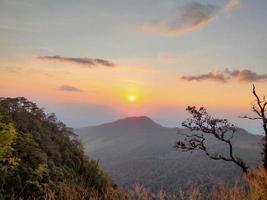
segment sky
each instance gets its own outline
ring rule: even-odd
[[[254,133],[261,134],[260,122],[242,120],[238,116],[251,113],[251,105],[254,101],[251,91],[254,83],[260,95],[267,94],[267,0],[261,0],[141,0],[0,0],[0,96],[7,97],[23,96],[37,103],[48,112],[55,112],[61,121],[75,128],[107,122],[129,116],[146,115],[165,126],[181,126],[181,122],[189,116],[184,109],[189,105],[204,106],[216,117],[227,118],[237,125]]]

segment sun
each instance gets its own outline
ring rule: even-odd
[[[131,95],[128,97],[129,101],[134,102],[136,99],[136,97],[132,95]]]

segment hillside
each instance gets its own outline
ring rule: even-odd
[[[95,160],[90,160],[84,153],[83,148],[70,128],[58,120],[54,114],[47,114],[33,103],[22,97],[20,98],[0,98],[0,194],[0,199],[88,199],[96,195],[99,199],[109,199],[104,197],[104,193],[112,195],[117,194],[116,186],[106,174],[101,169]]]
[[[117,183],[127,188],[133,184],[139,182],[146,186],[148,186],[155,190],[162,188],[173,191],[179,188],[185,188],[190,181],[196,184],[200,183],[208,185],[219,178],[231,182],[240,175],[241,171],[234,165],[220,161],[209,160],[202,152],[192,153],[194,154],[178,152],[173,147],[175,141],[182,137],[188,130],[184,129],[170,128],[163,127],[147,117],[132,117],[123,119],[110,123],[78,129],[75,131],[79,136],[85,146],[86,152],[95,159],[99,160],[106,171],[111,173]],[[253,135],[242,129],[238,129],[233,142],[236,153],[251,165],[259,164],[260,156],[260,136]],[[214,151],[224,151],[224,147],[219,144],[213,138],[209,138],[210,146]]]

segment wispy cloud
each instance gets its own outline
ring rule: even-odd
[[[37,57],[38,59],[48,61],[56,61],[66,63],[74,64],[78,64],[78,65],[86,67],[91,68],[99,66],[111,67],[115,67],[115,64],[109,61],[104,59],[92,58],[86,58],[68,57],[59,56],[55,55],[57,56],[41,56]]]
[[[231,80],[235,80],[239,82],[250,82],[267,81],[267,74],[257,74],[257,73],[247,69],[235,70],[231,70],[227,68],[226,69],[222,71],[210,72],[204,74],[187,76],[181,76],[181,79],[187,81],[206,81],[210,80],[211,81],[226,82]]]
[[[16,73],[20,71],[22,71],[23,68],[19,67],[12,67],[4,66],[0,66],[0,70],[10,73]]]
[[[53,76],[53,73],[49,73],[49,71],[38,69],[31,67],[26,67],[10,66],[0,66],[0,71],[2,71],[12,74],[37,74],[47,76]]]
[[[83,90],[80,90],[80,89],[70,85],[61,85],[59,88],[59,90],[63,91],[72,92],[80,92]]]
[[[237,7],[241,2],[241,0],[229,0],[225,7],[225,11],[231,11]]]
[[[223,7],[218,6],[213,4],[205,4],[197,2],[191,2],[186,4],[178,10],[176,14],[172,16],[166,18],[155,20],[151,22],[141,25],[140,29],[145,32],[158,34],[165,35],[175,35],[196,30],[207,24],[217,17],[221,11],[225,10],[230,11],[237,7],[240,3],[240,0],[229,0],[227,4]]]
[[[223,73],[219,72],[207,72],[209,73],[199,75],[191,76],[182,76],[181,78],[182,80],[191,81],[200,81],[209,80],[221,82],[226,82],[226,78]]]

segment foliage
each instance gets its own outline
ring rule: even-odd
[[[90,195],[97,194],[101,199],[105,193],[109,192],[116,193],[117,189],[110,179],[100,168],[97,161],[89,160],[85,155],[81,144],[76,138],[71,129],[57,119],[54,114],[47,114],[35,104],[22,97],[18,98],[0,98],[0,113],[2,117],[0,119],[0,157],[1,161],[0,180],[0,199],[15,199],[19,198],[26,199],[54,199],[51,197],[56,197],[59,199],[89,199]],[[11,165],[15,167],[8,167]]]
[[[8,167],[9,168],[13,168],[17,166],[18,164],[19,159],[14,157],[13,154],[12,156],[14,150],[12,146],[12,143],[13,145],[15,138],[16,140],[17,133],[12,123],[3,123],[2,121],[2,117],[0,114],[0,170],[5,170],[4,168]]]

